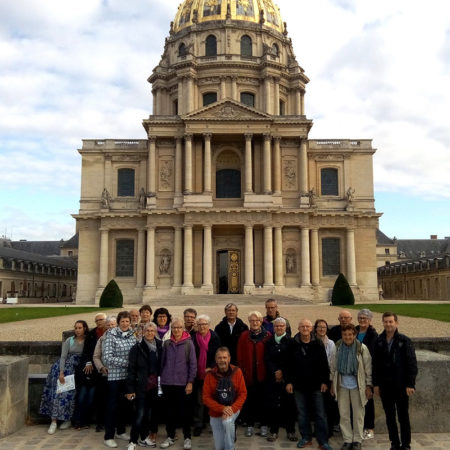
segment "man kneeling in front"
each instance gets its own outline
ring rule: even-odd
[[[241,369],[230,364],[230,353],[227,347],[220,347],[216,352],[215,359],[217,366],[207,373],[204,381],[203,394],[203,403],[209,408],[210,422],[213,433],[214,443],[215,450],[235,450],[235,422],[239,414],[246,399],[247,392],[243,375]]]

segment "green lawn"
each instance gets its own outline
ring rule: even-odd
[[[430,304],[426,303],[416,304],[417,303],[409,304],[400,304],[396,305],[392,304],[381,304],[378,303],[374,304],[362,304],[349,306],[349,308],[359,310],[363,308],[367,308],[374,312],[382,313],[388,311],[394,312],[400,315],[419,318],[425,318],[447,322],[450,322],[450,304]]]
[[[57,307],[30,307],[15,306],[11,307],[0,307],[0,323],[14,322],[17,321],[37,319],[42,318],[53,317],[91,312],[95,312],[99,309],[90,307],[69,307],[65,306]]]

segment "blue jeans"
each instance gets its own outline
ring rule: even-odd
[[[312,431],[311,427],[309,406],[312,406],[314,415],[315,425],[315,432],[318,443],[322,445],[328,442],[328,431],[327,418],[322,393],[318,390],[310,392],[301,392],[295,389],[294,393],[297,406],[299,429],[303,439],[310,441],[312,440]]]
[[[94,400],[96,389],[95,385],[81,385],[77,393],[76,405],[72,421],[75,427],[82,427],[88,425],[90,421],[91,410]]]
[[[214,450],[234,450],[235,446],[235,421],[239,415],[240,411],[238,411],[232,416],[224,420],[220,417],[216,418],[214,417],[210,417],[210,424],[213,432],[214,444]]]
[[[112,381],[108,381],[108,394],[105,415],[105,433],[104,440],[114,439],[115,433],[117,430],[117,434],[123,434],[126,430],[125,428],[126,418],[130,408],[128,400],[125,397],[126,390],[125,386],[126,380],[116,380]]]
[[[137,443],[139,434],[144,441],[148,434],[150,421],[150,414],[153,414],[153,409],[155,405],[157,397],[157,389],[152,389],[151,391],[147,392],[143,395],[137,395],[135,402],[135,412],[131,430],[130,435],[130,442]]]

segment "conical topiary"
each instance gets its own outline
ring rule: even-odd
[[[354,295],[348,282],[345,276],[341,272],[337,278],[334,285],[332,293],[332,297],[331,299],[332,305],[354,305],[355,301]]]
[[[113,278],[107,285],[103,291],[100,298],[99,307],[104,308],[121,308],[123,305],[123,296],[121,290]]]

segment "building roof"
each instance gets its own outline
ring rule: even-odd
[[[376,233],[377,244],[382,245],[395,245],[395,243],[397,242],[390,238],[378,229],[377,228]]]
[[[400,239],[397,241],[398,249],[398,254],[403,258],[412,259],[426,257],[436,257],[450,252],[450,238],[446,238],[444,239]]]
[[[11,241],[11,247],[14,249],[35,254],[47,256],[59,256],[61,247],[64,242],[63,240],[57,241],[27,241]]]
[[[66,241],[62,244],[62,248],[78,248],[79,237],[78,233],[77,233],[68,240]]]
[[[14,248],[0,247],[0,257],[8,259],[19,260],[29,262],[54,266],[71,269],[77,269],[77,264],[72,257],[46,256],[15,249]]]

